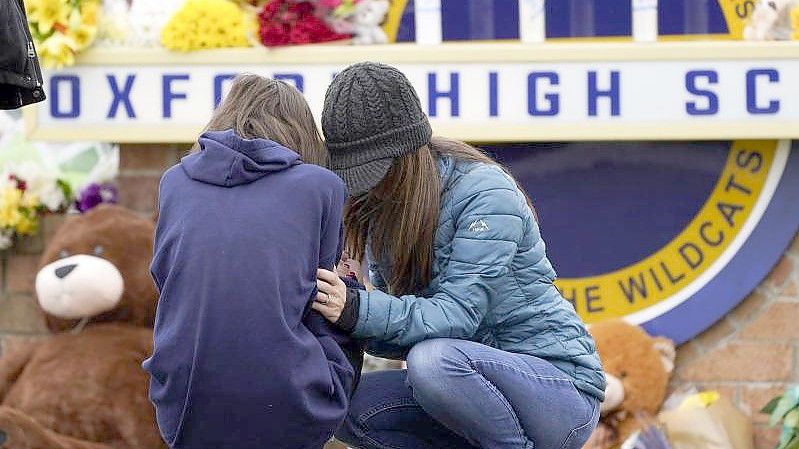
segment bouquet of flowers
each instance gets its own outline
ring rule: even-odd
[[[272,0],[265,4],[258,17],[260,27],[259,34],[261,43],[266,46],[276,46],[327,42],[349,38],[351,35],[335,32],[324,19],[323,12],[317,2],[305,0]]]
[[[15,236],[33,235],[38,231],[39,214],[47,211],[52,212],[60,212],[68,206],[71,194],[69,185],[62,180],[56,178],[35,164],[31,163],[23,163],[13,167],[7,167],[7,171],[0,176],[0,249],[7,249],[13,244]]]
[[[249,46],[247,35],[249,27],[247,17],[238,4],[228,0],[187,0],[161,31],[161,42],[163,46],[171,50],[186,51],[215,48],[236,47],[244,47]]]
[[[29,0],[26,4],[29,26],[41,59],[45,67],[62,67],[74,64],[75,54],[90,46],[94,40],[97,32],[98,12],[100,5],[99,0]]]

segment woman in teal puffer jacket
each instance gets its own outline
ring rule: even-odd
[[[367,351],[378,356],[407,359],[408,370],[365,374],[353,398],[347,421],[336,436],[353,446],[368,448],[458,448],[463,447],[549,449],[579,449],[595,427],[606,384],[593,341],[574,310],[553,285],[555,273],[548,260],[532,208],[513,178],[491,159],[464,143],[431,137],[431,128],[411,84],[398,70],[381,64],[361,63],[340,72],[327,92],[322,122],[333,169],[345,180],[352,196],[345,218],[347,251],[356,259],[368,255],[373,290],[348,289],[332,272],[320,269],[315,309],[367,344]]]

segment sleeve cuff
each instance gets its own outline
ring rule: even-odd
[[[347,288],[347,299],[341,315],[335,324],[341,329],[349,333],[353,331],[357,323],[360,306],[360,295],[357,289],[351,288]]]

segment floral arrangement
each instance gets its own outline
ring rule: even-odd
[[[797,6],[791,10],[790,14],[792,29],[792,36],[791,36],[793,40],[799,40],[799,6]]]
[[[163,46],[171,50],[186,51],[215,48],[234,47],[244,47],[249,46],[247,35],[249,30],[248,21],[244,12],[237,4],[227,0],[187,0],[184,4],[168,22],[161,32],[161,42]]]
[[[787,389],[785,393],[771,400],[760,412],[770,415],[769,424],[775,426],[781,422],[783,426],[781,435],[776,449],[799,449],[799,384]]]
[[[321,43],[350,38],[349,34],[339,33],[332,29],[329,23],[324,20],[323,12],[317,2],[305,0],[272,0],[265,4],[258,16],[259,26],[259,35],[261,43],[266,46],[279,46],[295,44]]]
[[[24,163],[6,170],[0,179],[0,249],[7,249],[13,244],[15,236],[33,235],[38,231],[39,214],[46,211],[57,212],[64,210],[68,205],[68,198],[71,198],[71,190],[68,184],[64,181],[55,177],[50,173],[33,163]]]
[[[110,183],[91,183],[84,187],[79,194],[75,201],[76,208],[82,213],[84,213],[100,204],[107,203],[117,203],[118,197],[118,193],[116,187]]]
[[[94,40],[97,32],[98,12],[101,3],[96,0],[29,0],[26,4],[29,26],[41,59],[45,67],[61,67],[74,64],[75,54],[90,46]]]

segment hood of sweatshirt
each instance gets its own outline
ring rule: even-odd
[[[199,139],[200,151],[182,158],[181,165],[191,179],[219,186],[230,187],[253,182],[272,173],[283,171],[302,162],[297,153],[273,141],[266,139],[245,139],[240,137],[232,130],[204,132]]]

